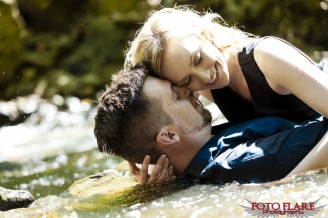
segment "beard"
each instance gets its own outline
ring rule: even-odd
[[[203,107],[203,112],[202,110],[201,114],[203,118],[203,124],[202,126],[204,127],[210,125],[212,121],[212,117],[210,111],[204,108]]]

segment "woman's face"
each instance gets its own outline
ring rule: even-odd
[[[221,52],[210,42],[195,34],[189,34],[182,36],[173,36],[168,38],[166,45],[161,68],[161,76],[176,85],[186,87],[194,91],[209,89],[218,89],[227,86],[229,82],[229,74],[226,60]]]

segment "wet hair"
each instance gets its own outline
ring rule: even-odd
[[[128,70],[123,70],[113,76],[111,84],[107,86],[99,101],[95,117],[95,125],[94,132],[97,142],[99,150],[125,159],[137,163],[141,163],[146,155],[150,155],[152,161],[157,161],[158,157],[162,154],[157,148],[155,140],[160,128],[165,125],[172,123],[172,119],[163,111],[161,101],[154,98],[149,98],[143,93],[142,88],[149,72],[144,66],[137,66]]]
[[[128,45],[130,46],[125,53],[125,59],[124,68],[128,68],[136,65],[142,63],[148,66],[156,75],[161,77],[161,66],[166,44],[168,38],[174,36],[182,36],[188,34],[197,34],[208,40],[222,52],[240,52],[246,40],[253,36],[234,27],[228,27],[220,15],[209,11],[202,13],[195,11],[189,6],[179,6],[174,8],[164,8],[150,13],[144,24],[137,32],[134,40]]]

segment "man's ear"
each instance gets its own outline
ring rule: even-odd
[[[180,137],[177,131],[174,130],[168,126],[164,126],[157,135],[156,139],[157,143],[159,146],[163,146],[172,145],[180,141]]]

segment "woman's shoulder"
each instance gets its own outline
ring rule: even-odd
[[[268,37],[263,37],[261,41],[254,48],[254,54],[255,56],[259,57],[268,58],[273,57],[271,56],[279,57],[286,60],[298,58],[299,61],[306,59],[311,62],[309,63],[315,64],[312,60],[311,58],[298,48],[291,43],[281,38],[272,36],[266,36]],[[256,57],[254,58],[257,59]]]
[[[255,48],[257,48],[259,44],[264,44],[261,42],[265,41],[265,44],[270,43],[270,41],[271,39],[278,40],[278,38],[270,36],[266,36],[262,37],[259,37],[249,38],[245,43],[241,52],[240,53],[245,55],[250,54],[252,54]]]
[[[245,46],[253,45],[253,49],[261,49],[265,48],[270,47],[275,44],[279,43],[288,43],[288,42],[281,38],[280,38],[273,36],[264,36],[262,37],[256,38],[249,41],[249,43]]]
[[[289,42],[281,38],[273,36],[267,36],[259,38],[260,39],[254,48],[255,51],[259,51],[267,53],[271,53],[275,51],[284,51],[284,49],[289,49],[296,50],[301,53],[304,53],[299,50],[299,49]]]

